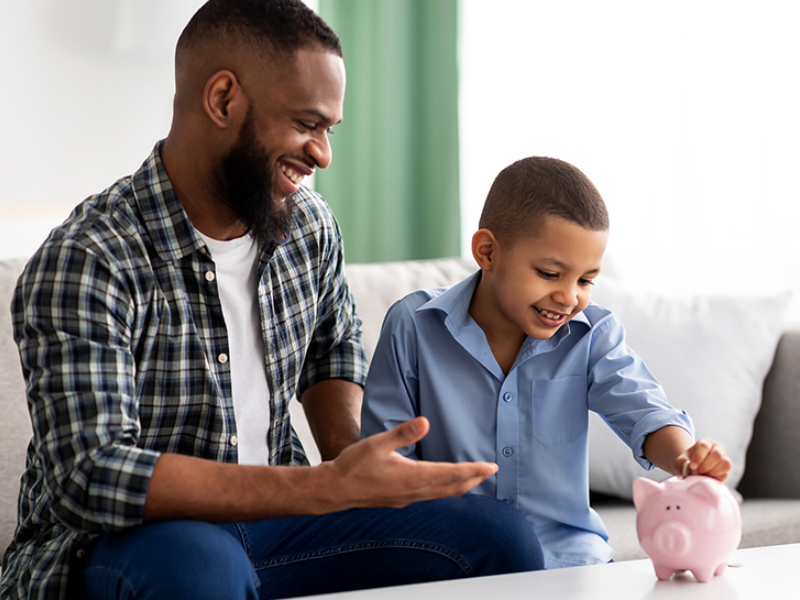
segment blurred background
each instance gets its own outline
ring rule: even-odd
[[[612,223],[605,270],[644,291],[682,295],[713,293],[760,295],[794,290],[789,319],[800,323],[800,282],[793,271],[800,255],[800,190],[796,182],[800,159],[799,5],[791,0],[733,1],[702,0],[653,3],[630,0],[492,0],[308,0],[341,36],[349,75],[344,122],[335,128],[333,168],[319,173],[312,184],[326,197],[342,223],[350,263],[467,255],[485,195],[499,169],[526,155],[550,155],[574,163],[593,180],[608,204]],[[169,129],[173,90],[172,56],[177,36],[202,0],[1,0],[0,5],[0,70],[5,86],[0,109],[0,258],[29,255],[79,201],[136,169]]]

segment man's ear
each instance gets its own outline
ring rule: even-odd
[[[494,235],[489,229],[484,228],[479,230],[473,235],[472,242],[472,250],[473,256],[481,270],[486,271],[491,271],[494,264],[494,257],[498,247],[497,241]]]
[[[232,71],[222,70],[212,75],[208,80],[205,87],[203,97],[203,106],[206,113],[213,123],[219,127],[224,128],[234,127],[238,132],[238,126],[247,114],[249,103],[236,75]]]

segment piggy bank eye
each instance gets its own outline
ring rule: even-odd
[[[668,505],[667,507],[666,505],[666,510],[668,510],[668,512],[671,508],[672,507]]]
[[[680,506],[678,505],[676,505],[676,510],[680,510]]]

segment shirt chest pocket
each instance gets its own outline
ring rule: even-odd
[[[532,429],[533,436],[544,446],[550,446],[571,443],[586,432],[588,426],[587,385],[585,377],[579,375],[553,380],[539,380],[532,383],[533,410]]]

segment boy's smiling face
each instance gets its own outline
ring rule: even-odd
[[[476,259],[484,272],[469,312],[491,339],[497,336],[513,336],[517,338],[522,334],[538,339],[549,339],[563,325],[584,309],[590,303],[593,280],[599,273],[607,239],[607,231],[594,231],[558,217],[548,217],[542,233],[538,236],[521,238],[510,245],[502,245],[488,229],[477,232],[473,245]]]

